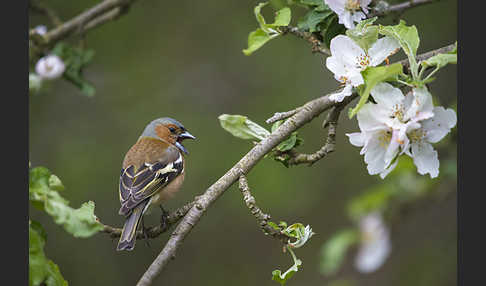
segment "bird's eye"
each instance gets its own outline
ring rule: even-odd
[[[170,132],[174,133],[176,129],[173,127],[169,127]]]

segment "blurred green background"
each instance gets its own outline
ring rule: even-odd
[[[93,98],[86,97],[73,85],[63,80],[56,81],[45,91],[29,98],[29,158],[33,166],[45,166],[60,177],[66,187],[63,195],[76,209],[82,202],[93,200],[96,204],[95,212],[103,223],[120,227],[124,221],[118,214],[119,205],[117,189],[121,163],[125,153],[139,136],[147,123],[158,117],[169,116],[181,121],[198,140],[184,143],[189,152],[186,179],[182,191],[164,207],[170,211],[200,195],[252,147],[252,143],[234,137],[220,127],[217,117],[223,113],[247,115],[252,120],[270,129],[264,121],[275,112],[289,110],[335,89],[338,85],[325,66],[325,57],[311,53],[308,43],[289,35],[273,40],[248,58],[240,51],[246,48],[248,33],[258,27],[252,9],[259,1],[165,1],[145,0],[136,2],[124,17],[88,32],[85,44],[96,51],[95,58],[85,71],[85,77],[95,85],[97,92]],[[249,183],[260,207],[275,219],[310,224],[317,234],[295,254],[303,261],[303,267],[287,285],[456,285],[456,196],[422,205],[392,226],[392,254],[378,271],[367,275],[358,273],[353,266],[353,254],[348,255],[342,268],[333,278],[319,274],[320,247],[333,233],[352,224],[347,215],[346,206],[349,200],[373,184],[382,182],[379,176],[369,176],[358,148],[350,145],[345,134],[358,131],[356,119],[350,120],[343,114],[340,119],[336,152],[309,168],[303,165],[289,168],[265,158],[249,173]],[[175,259],[156,280],[155,285],[279,285],[271,279],[271,271],[278,268],[285,271],[292,263],[288,254],[284,254],[278,242],[264,236],[243,202],[235,184],[210,208],[184,242]],[[150,247],[140,240],[133,252],[115,252],[116,241],[101,233],[87,239],[75,239],[45,214],[31,208],[29,216],[41,222],[49,235],[45,250],[48,257],[58,264],[65,279],[72,285],[134,285],[159,252],[167,239],[168,232],[150,242]],[[419,53],[453,43],[457,38],[456,0],[445,0],[413,9],[404,13],[402,18],[417,27],[421,38]],[[442,106],[449,107],[456,102],[456,66],[448,66],[439,72],[437,80],[430,85]],[[309,153],[319,149],[325,138],[321,116],[299,131],[305,142],[298,150]],[[65,21],[100,1],[46,1]],[[30,27],[48,23],[45,17],[30,12]],[[443,139],[450,143],[447,158],[456,161],[454,136]],[[159,223],[159,213],[155,211],[147,220],[149,224]],[[390,17],[381,23],[392,22]],[[401,52],[397,59],[406,57]],[[456,189],[453,181],[449,188]]]

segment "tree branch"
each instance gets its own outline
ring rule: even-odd
[[[311,49],[312,53],[319,53],[328,56],[332,55],[331,54],[330,50],[326,47],[322,41],[317,38],[315,34],[308,32],[302,31],[296,27],[290,26],[285,27],[279,27],[283,35],[288,34],[292,34],[297,37],[302,39],[310,43],[312,47]],[[436,2],[441,0],[412,0],[407,2],[401,3],[386,7],[382,10],[373,12],[368,15],[367,18],[371,18],[375,16],[383,16],[391,13],[398,12],[403,12],[408,9],[430,3]]]
[[[420,62],[425,60],[438,54],[444,53],[448,53],[456,48],[456,43],[443,47],[435,50],[434,50],[418,55],[417,55],[416,59],[417,63],[421,63]],[[407,58],[398,62],[401,63],[405,70],[409,70],[410,64]]]
[[[71,35],[82,33],[87,29],[91,29],[97,26],[105,23],[110,20],[114,20],[126,11],[131,4],[137,0],[105,0],[83,12],[77,16],[57,27],[49,31],[43,37],[35,37],[31,34],[31,39],[35,41],[38,45],[48,46]]]
[[[291,158],[287,161],[289,166],[302,164],[307,163],[311,166],[313,164],[335,150],[335,145],[337,125],[339,116],[341,111],[345,104],[340,107],[334,106],[329,112],[328,117],[325,121],[323,125],[327,127],[328,125],[328,134],[325,145],[321,147],[322,148],[312,154],[306,154],[298,153],[294,150],[290,150],[290,154]]]
[[[30,8],[34,11],[38,12],[45,15],[51,22],[54,26],[59,26],[62,24],[62,20],[59,17],[56,12],[40,0],[35,0],[33,1],[29,1],[29,8]]]
[[[137,239],[154,238],[165,232],[170,229],[173,224],[178,222],[189,210],[194,204],[194,202],[190,202],[169,214],[165,223],[161,223],[160,225],[148,228],[145,234],[141,231],[137,231]],[[111,238],[117,238],[121,236],[122,229],[103,224],[104,228],[101,232],[109,234]]]
[[[426,4],[432,4],[430,3],[441,1],[439,0],[411,0],[413,1],[409,1],[401,3],[386,7],[386,8],[380,11],[375,11],[369,14],[367,18],[371,18],[377,16],[382,16],[395,12],[402,12],[408,9],[412,8]]]
[[[311,52],[315,53],[319,53],[328,56],[332,55],[329,49],[323,46],[323,44],[313,33],[301,31],[296,27],[290,26],[286,26],[288,27],[280,27],[280,29],[284,35],[288,33],[297,36],[297,37],[305,40],[310,43],[312,46]]]
[[[171,259],[175,258],[177,250],[182,244],[183,241],[200,219],[209,206],[213,203],[243,174],[248,174],[251,169],[268,153],[275,147],[289,136],[293,132],[309,122],[323,112],[334,106],[345,105],[358,96],[354,94],[343,101],[344,103],[336,103],[330,100],[328,94],[308,102],[304,105],[293,115],[268,136],[257,144],[238,162],[211,186],[203,194],[197,198],[194,205],[187,213],[170,236],[165,246],[137,283],[138,286],[145,286],[150,285],[153,281],[167,265]]]
[[[282,233],[281,231],[277,230],[269,225],[268,222],[271,218],[271,216],[267,214],[263,213],[259,207],[256,204],[255,198],[252,196],[247,180],[246,175],[242,174],[239,179],[239,188],[243,195],[244,202],[252,214],[256,219],[264,233],[271,236],[276,239],[280,240],[283,244],[287,244],[290,237]]]

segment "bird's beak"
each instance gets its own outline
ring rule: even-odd
[[[175,144],[180,150],[186,154],[190,154],[189,153],[185,147],[179,142],[182,141],[185,139],[191,139],[195,140],[197,138],[188,132],[186,131],[182,133],[178,135],[178,139],[176,143]]]
[[[197,138],[188,132],[186,131],[184,131],[184,132],[178,135],[178,136],[181,141],[185,139],[191,139],[195,140]]]

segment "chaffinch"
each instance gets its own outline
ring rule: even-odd
[[[166,117],[153,120],[148,124],[136,143],[131,147],[125,156],[122,167],[119,185],[119,197],[121,204],[119,214],[126,217],[121,236],[117,246],[117,250],[133,250],[136,240],[136,230],[142,217],[149,207],[158,205],[170,198],[180,189],[184,179],[185,162],[184,155],[189,153],[181,143],[185,139],[197,139],[188,132],[181,123],[171,118]]]

